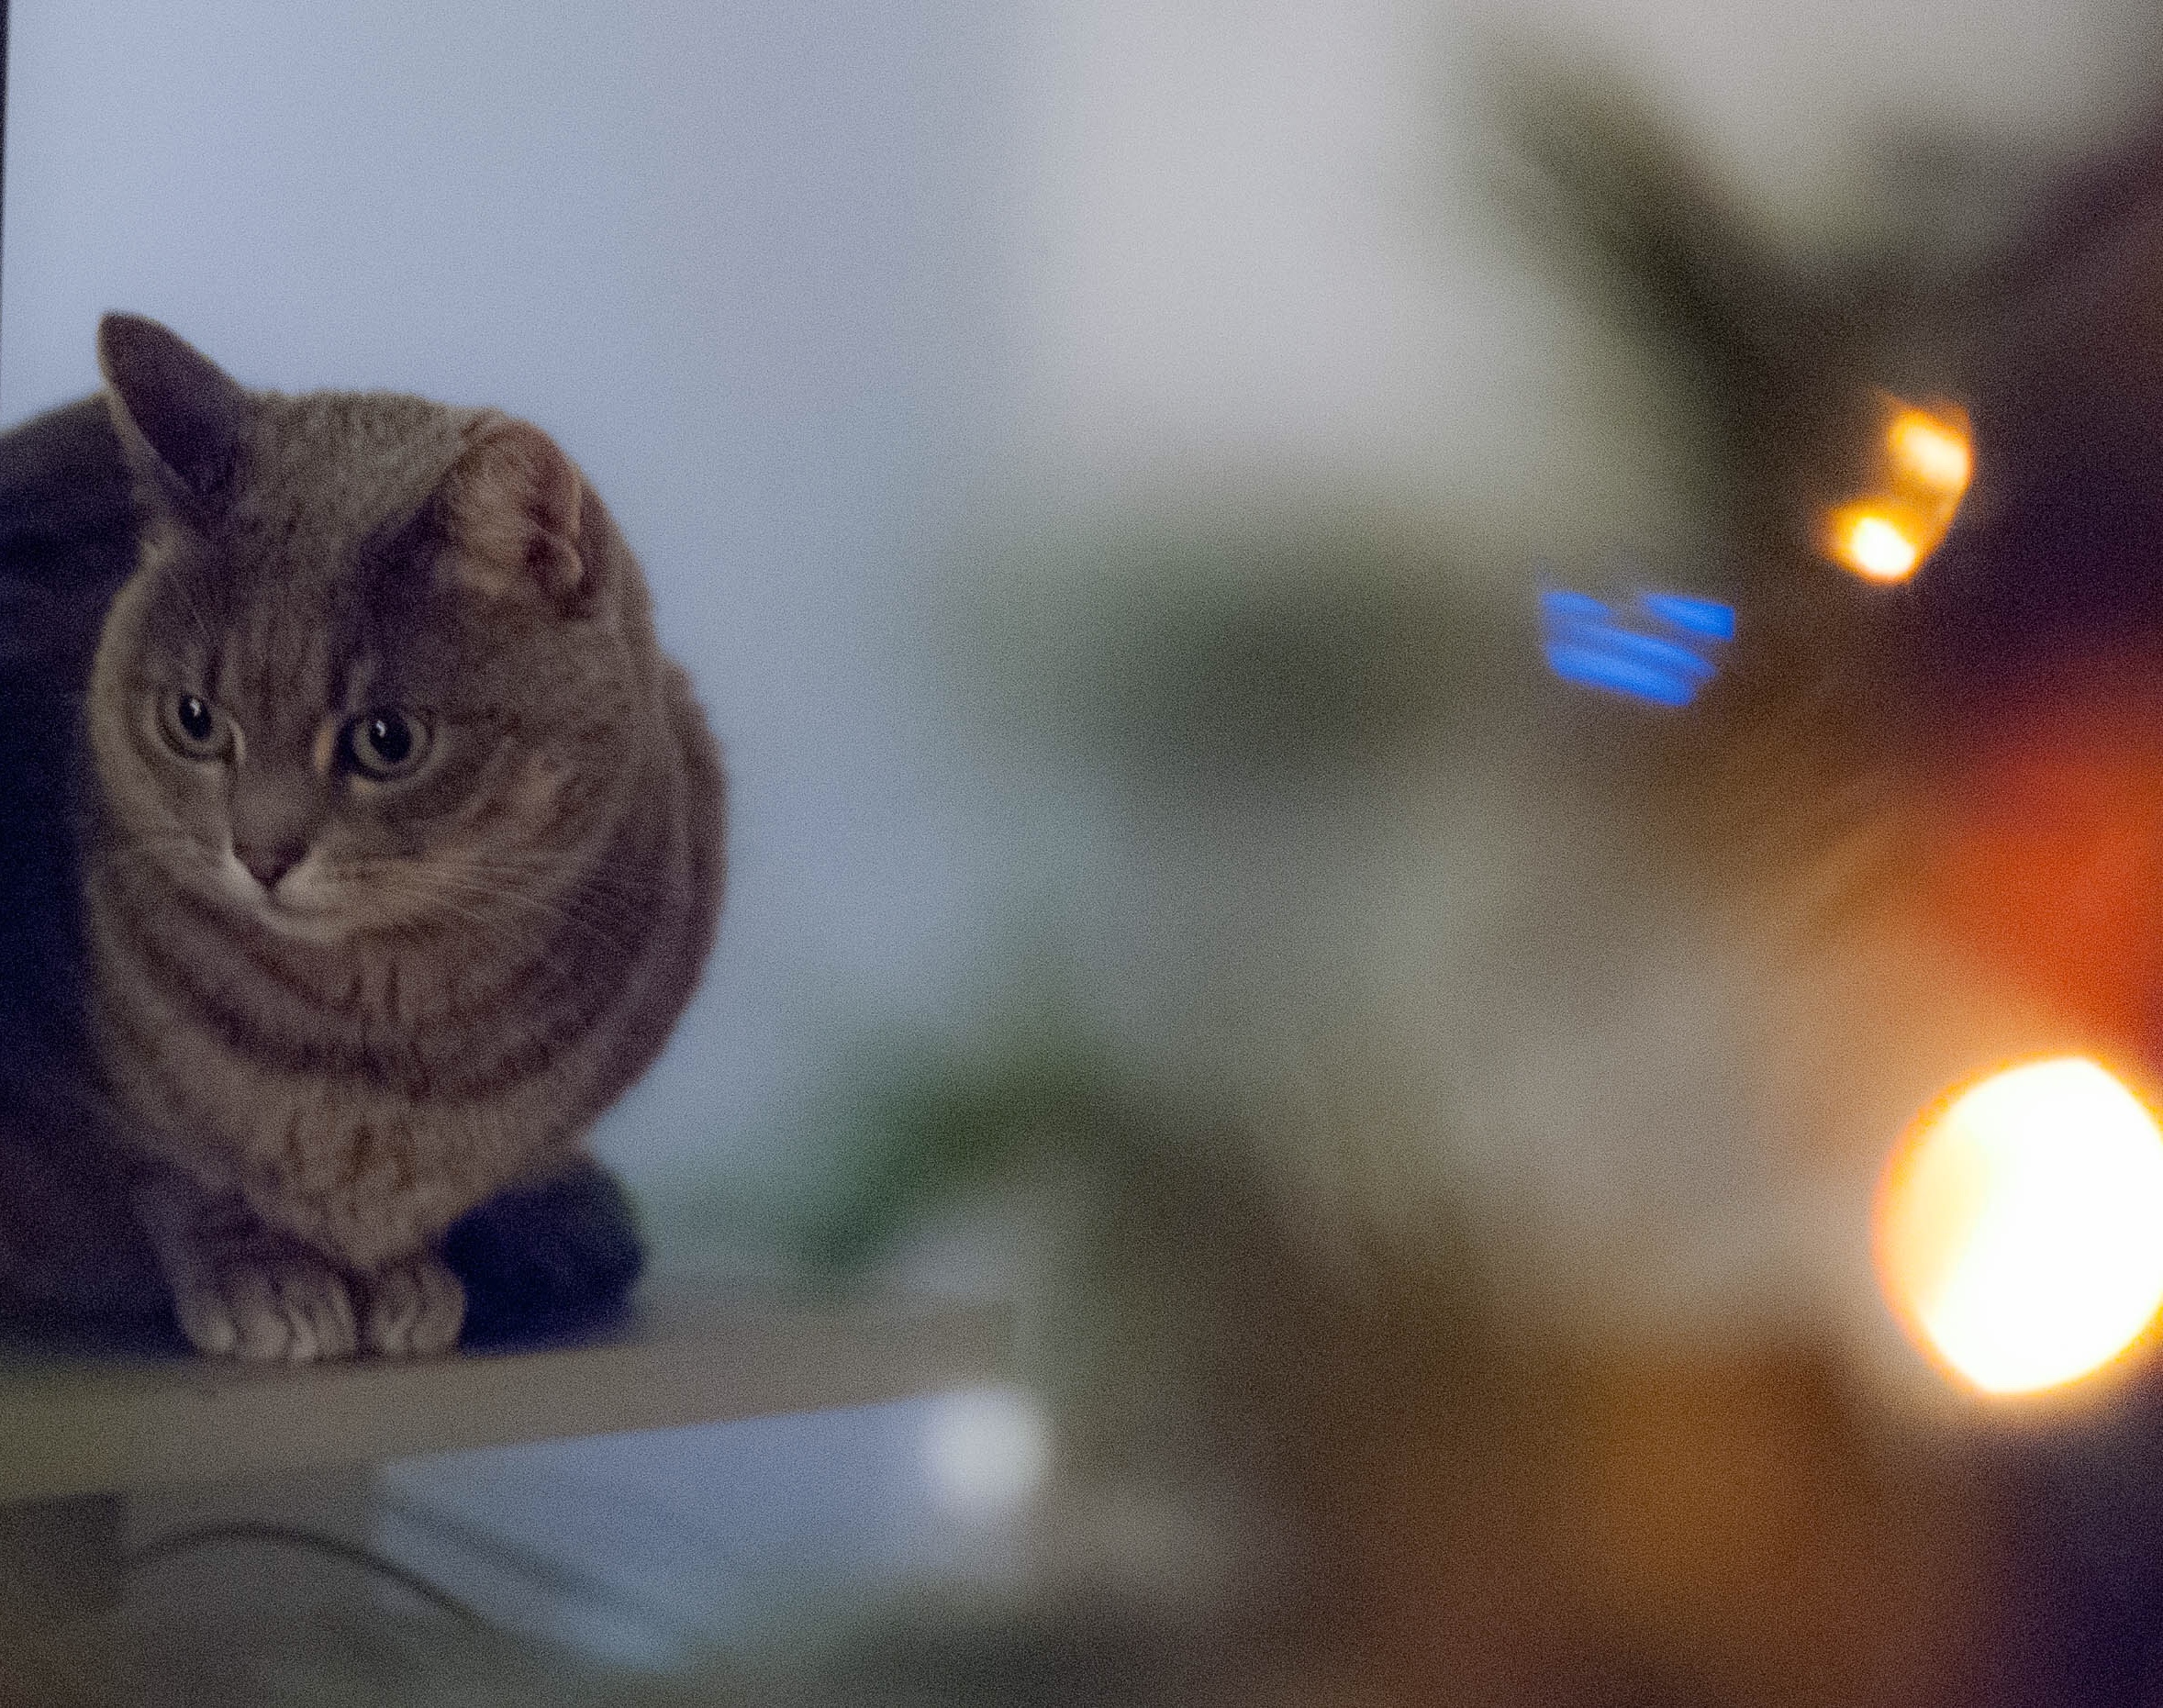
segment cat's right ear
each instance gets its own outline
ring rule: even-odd
[[[212,362],[161,323],[135,315],[111,312],[100,320],[96,348],[114,424],[131,459],[180,508],[198,512],[216,508],[226,493],[239,459],[248,421],[248,399],[242,388]]]

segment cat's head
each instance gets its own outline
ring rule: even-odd
[[[117,314],[101,323],[98,346],[111,417],[134,475],[143,517],[139,566],[109,613],[91,684],[88,720],[105,824],[101,854],[119,872],[156,872],[193,900],[289,937],[326,943],[538,907],[602,832],[632,776],[652,689],[652,646],[638,571],[578,471],[540,430],[501,416],[383,394],[249,392],[163,326]]]

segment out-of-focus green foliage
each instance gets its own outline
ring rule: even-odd
[[[973,1191],[981,1191],[1020,1166],[1030,1153],[1047,1150],[1103,1159],[1116,1168],[1130,1162],[1144,1124],[1102,1066],[1077,1054],[1024,1049],[969,1065],[933,1056],[899,1065],[872,1085],[857,1115],[853,1167],[845,1187],[813,1220],[804,1239],[804,1254],[819,1267],[848,1268],[882,1255],[929,1212]]]
[[[1909,140],[1887,149],[1868,181],[1885,215],[1869,229],[1812,242],[1765,228],[1649,106],[1614,81],[1521,68],[1500,79],[1494,107],[1494,184],[1535,264],[1570,277],[1606,313],[1672,399],[1659,424],[1679,430],[1700,536],[1688,561],[1635,573],[1734,601],[1761,654],[1777,657],[1783,682],[1816,672],[1855,689],[1853,664],[1899,600],[1824,563],[1820,548],[1827,510],[1868,489],[1891,394],[1925,403],[1963,396],[1976,344],[2009,288],[1978,234],[1950,239],[1977,187],[1963,151]],[[1248,513],[1218,499],[1149,523],[1130,519],[1044,561],[1020,564],[974,583],[977,647],[958,661],[962,674],[988,681],[995,715],[1035,732],[1041,748],[1223,789],[1386,766],[1440,742],[1479,739],[1481,715],[1526,704],[1539,653],[1532,596],[1544,575],[1537,541],[1497,541],[1492,527],[1391,529],[1350,502],[1279,513]],[[2001,200],[2017,201],[2033,187],[2010,168],[1990,177]],[[1604,577],[1626,597],[1630,565],[1569,565]],[[1500,551],[1524,556],[1500,570],[1485,560]]]
[[[1357,769],[1441,737],[1511,669],[1535,656],[1537,637],[1527,610],[1504,612],[1462,593],[1464,576],[1429,543],[1280,516],[1218,534],[1128,529],[1072,550],[1073,563],[996,581],[996,595],[976,617],[981,643],[965,666],[988,672],[995,705],[1032,732],[1044,750],[1239,786],[1324,769]]]
[[[1827,505],[1854,494],[1876,444],[1879,395],[1888,390],[1919,402],[1963,395],[1974,336],[1989,309],[1987,281],[1973,276],[1979,240],[1951,241],[1977,185],[1953,165],[1963,154],[1908,139],[1885,148],[1868,176],[1872,200],[1895,214],[1840,240],[1778,239],[1643,98],[1615,80],[1525,68],[1501,80],[1497,108],[1503,146],[1497,182],[1537,257],[1575,279],[1587,297],[1606,307],[1681,397],[1678,424],[1689,434],[1728,551],[1739,554],[1753,605],[1791,581],[1811,582],[1816,520]]]

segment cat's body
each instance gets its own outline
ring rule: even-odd
[[[463,1289],[436,1252],[445,1232],[479,1204],[578,1167],[585,1130],[657,1055],[699,975],[719,908],[722,792],[719,755],[681,671],[658,652],[641,573],[596,495],[540,431],[499,416],[380,394],[247,394],[161,327],[116,316],[100,331],[109,396],[61,409],[0,441],[0,569],[19,591],[4,687],[14,798],[2,803],[10,862],[0,987],[12,1047],[0,1109],[0,1288],[71,1303],[84,1298],[84,1265],[139,1295],[145,1267],[128,1216],[140,1222],[187,1334],[205,1349],[274,1359],[441,1348],[457,1336]]]

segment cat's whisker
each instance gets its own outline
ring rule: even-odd
[[[435,894],[455,893],[478,902],[520,909],[574,929],[602,931],[629,928],[639,921],[651,899],[645,889],[580,884],[563,895],[538,896],[516,882],[493,883],[487,869],[452,869],[401,864],[395,872],[399,880]],[[368,869],[356,861],[341,866],[342,871],[357,873]],[[388,862],[375,869],[388,869]]]
[[[620,942],[620,933],[544,899],[494,887],[463,885],[446,873],[407,874],[407,885],[423,905],[503,941],[517,941],[530,948],[545,950],[553,939],[565,932],[581,932],[596,947],[612,950]],[[538,958],[546,961],[555,958],[544,954]]]

